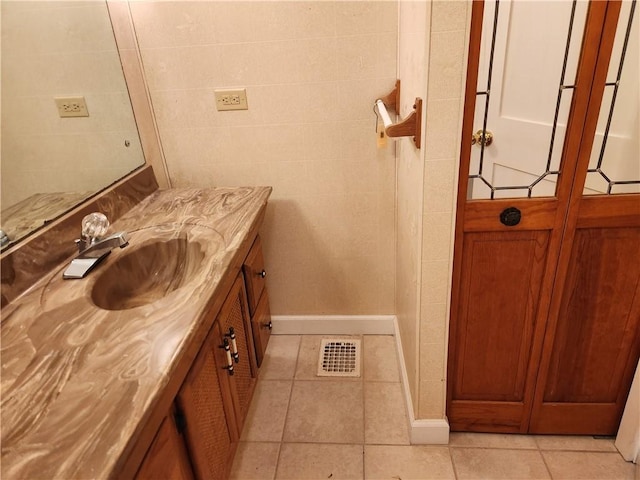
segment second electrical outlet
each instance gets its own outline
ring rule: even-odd
[[[215,93],[216,105],[218,111],[237,110],[247,110],[248,106],[246,93],[246,89],[217,89],[213,92]]]

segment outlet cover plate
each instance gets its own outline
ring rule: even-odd
[[[78,96],[76,97],[56,97],[54,98],[58,111],[60,118],[69,117],[89,117],[89,114],[84,96]]]
[[[214,90],[216,102],[216,107],[218,111],[239,110],[247,110],[248,108],[246,89],[242,88],[243,89],[218,89]]]

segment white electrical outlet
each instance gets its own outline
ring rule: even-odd
[[[237,110],[247,110],[248,106],[246,93],[246,89],[219,89],[215,90],[216,107],[218,111]]]
[[[79,97],[56,97],[54,98],[58,111],[60,117],[88,117],[89,114],[84,96]]]

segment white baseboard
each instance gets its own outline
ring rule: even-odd
[[[401,377],[405,399],[405,404],[409,418],[409,422],[410,444],[448,444],[450,428],[446,419],[416,419],[412,400],[407,372],[397,318],[394,318],[394,333],[398,355],[398,360],[400,365]]]
[[[415,419],[413,404],[411,396],[397,320],[395,315],[371,316],[347,316],[315,315],[302,316],[272,315],[271,320],[273,325],[272,334],[289,335],[394,335],[396,340],[397,348],[406,407],[409,418],[410,438],[411,444],[449,444],[449,425],[446,419]]]
[[[271,320],[273,326],[272,334],[289,335],[357,335],[361,334],[376,335],[394,335],[395,331],[394,322],[395,316],[391,315],[371,316],[346,316],[318,315],[292,316],[284,315],[280,316],[272,315]]]
[[[413,445],[425,444],[426,445],[447,445],[449,442],[449,434],[450,432],[449,425],[446,419],[429,419],[417,420],[413,419],[410,423],[410,443]]]

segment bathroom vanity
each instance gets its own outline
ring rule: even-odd
[[[271,187],[249,187],[245,188],[177,189],[153,192],[114,223],[111,230],[129,233],[129,246],[115,250],[83,280],[62,280],[67,260],[2,309],[2,476],[8,478],[223,478],[227,477],[255,386],[258,370],[270,333],[269,307],[259,233]]]

